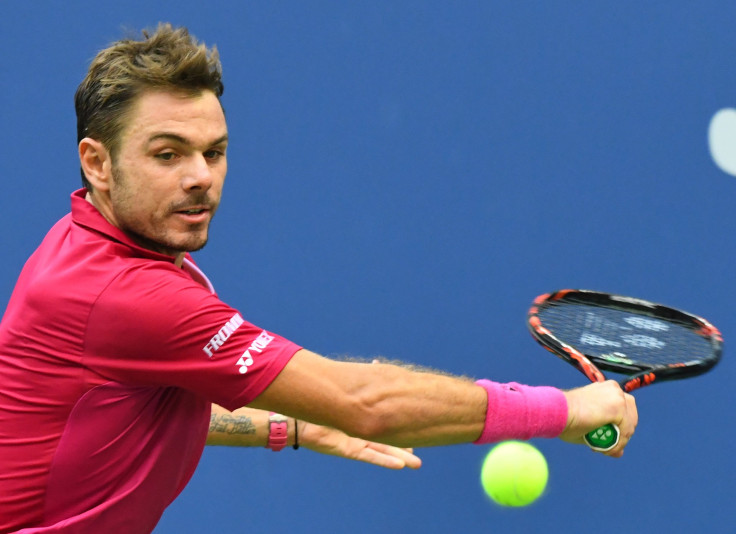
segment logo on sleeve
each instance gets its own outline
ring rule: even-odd
[[[265,331],[262,331],[260,335],[255,339],[238,360],[236,364],[239,366],[239,374],[245,374],[248,370],[248,369],[254,362],[252,353],[261,354],[274,338],[274,336],[269,334]]]
[[[240,314],[236,313],[208,342],[203,348],[203,350],[210,359],[214,354],[244,322],[244,321]]]

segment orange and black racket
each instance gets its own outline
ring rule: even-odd
[[[535,299],[528,313],[527,322],[533,337],[551,352],[575,366],[593,382],[605,381],[603,370],[625,375],[619,382],[627,393],[655,382],[693,377],[709,370],[720,360],[724,341],[718,329],[702,318],[683,311],[640,299],[593,291],[568,289],[542,295]],[[592,449],[604,451],[609,450],[618,443],[619,430],[616,424],[608,424],[588,434],[585,440]]]

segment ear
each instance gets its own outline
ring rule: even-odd
[[[80,141],[78,148],[81,167],[86,177],[95,190],[104,191],[108,191],[110,187],[110,182],[112,178],[112,162],[111,157],[108,151],[100,141],[87,137]]]

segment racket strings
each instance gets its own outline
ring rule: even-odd
[[[684,324],[616,309],[565,303],[549,305],[539,310],[538,316],[542,324],[559,340],[578,349],[589,357],[612,363],[630,365],[638,363],[648,366],[673,365],[712,358],[714,351],[711,340],[698,333],[694,324]]]

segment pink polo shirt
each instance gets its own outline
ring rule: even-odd
[[[218,299],[211,285],[187,254],[183,268],[177,268],[171,258],[138,247],[122,232],[108,223],[79,190],[72,195],[72,211],[52,228],[22,270],[0,325],[0,533],[15,532],[143,533],[152,531],[164,510],[182,490],[194,472],[205,443],[212,401],[232,410],[252,402],[271,382],[300,347],[245,321],[239,312]]]

